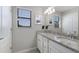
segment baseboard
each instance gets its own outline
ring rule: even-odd
[[[35,47],[33,48],[25,49],[14,53],[28,53],[33,50],[34,50],[38,49]]]

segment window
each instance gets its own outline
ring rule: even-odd
[[[31,27],[31,11],[30,10],[22,9],[18,8],[17,11],[17,16],[18,20],[17,21],[18,27]]]

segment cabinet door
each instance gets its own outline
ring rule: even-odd
[[[54,42],[50,40],[49,41],[49,53],[58,53],[59,52],[57,48],[56,50],[56,46]]]
[[[43,45],[42,36],[39,34],[37,34],[37,46],[41,53],[42,51],[43,53]]]
[[[46,53],[48,52],[48,39],[44,37],[43,38],[43,52]]]

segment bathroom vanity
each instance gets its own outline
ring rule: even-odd
[[[78,39],[72,39],[68,37],[63,36],[55,33],[50,33],[38,32],[37,35],[37,47],[40,51],[42,53],[78,53],[79,51],[79,43],[78,45],[79,41]]]

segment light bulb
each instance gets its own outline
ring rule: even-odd
[[[54,7],[52,11],[55,12],[55,8]]]

